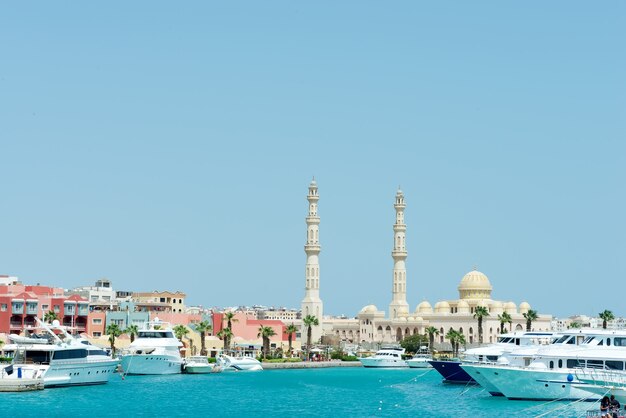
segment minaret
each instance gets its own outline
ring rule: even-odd
[[[304,248],[306,255],[305,278],[305,296],[301,303],[302,318],[311,315],[315,316],[319,322],[319,326],[312,326],[312,342],[315,343],[321,338],[322,333],[323,303],[319,296],[319,282],[320,278],[319,259],[319,254],[321,250],[319,242],[319,229],[320,219],[317,213],[317,209],[319,197],[317,185],[314,177],[310,184],[307,198],[309,203],[309,212],[306,218],[307,230],[307,240]],[[307,337],[307,330],[303,324],[301,334],[303,343],[306,343]]]
[[[404,222],[404,210],[406,206],[403,193],[400,189],[398,189],[395,200],[396,221],[393,227],[394,233],[394,245],[392,255],[394,261],[392,295],[392,301],[389,306],[389,317],[392,319],[399,317],[403,313],[408,313],[408,304],[406,300],[406,270],[405,261],[407,254],[405,241],[406,235],[406,226]]]

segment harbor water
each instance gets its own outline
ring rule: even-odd
[[[568,417],[586,416],[585,411],[598,407],[592,403],[510,401],[500,397],[492,397],[480,387],[442,384],[440,376],[434,370],[402,369],[328,368],[324,369],[278,370],[255,372],[231,372],[203,375],[130,376],[123,378],[116,374],[107,385],[57,388],[25,393],[0,393],[3,417],[55,417],[82,416],[97,417],[138,416],[144,417],[159,416],[264,417],[336,417],[530,417],[537,416]]]

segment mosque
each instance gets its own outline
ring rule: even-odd
[[[522,302],[518,305],[511,301],[499,301],[491,299],[492,285],[486,275],[474,269],[463,276],[458,287],[459,299],[439,301],[433,306],[427,301],[421,302],[412,313],[406,298],[407,273],[405,263],[408,254],[406,247],[406,225],[404,221],[404,211],[406,207],[403,191],[398,190],[395,197],[394,246],[392,252],[393,263],[391,300],[388,311],[388,316],[374,305],[367,305],[357,314],[356,318],[340,319],[323,316],[323,303],[320,297],[320,271],[319,256],[321,249],[319,239],[319,231],[320,219],[317,212],[319,197],[317,184],[314,178],[308,189],[309,212],[306,218],[307,229],[305,279],[305,296],[301,304],[302,316],[313,315],[319,320],[320,324],[312,328],[312,341],[319,341],[323,335],[334,336],[340,340],[352,343],[392,343],[414,334],[424,334],[426,329],[431,326],[437,328],[436,345],[449,343],[445,337],[448,331],[453,329],[463,334],[468,344],[478,343],[477,321],[473,316],[477,305],[487,308],[489,315],[483,318],[483,343],[494,343],[500,332],[500,323],[498,316],[506,312],[511,318],[511,324],[505,324],[505,328],[510,331],[526,330],[526,320],[523,315],[532,308],[527,302]],[[540,314],[532,323],[532,330],[537,331],[546,331],[551,329],[552,316]],[[306,342],[306,329],[302,326],[302,342]]]

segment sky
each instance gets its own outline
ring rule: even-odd
[[[485,2],[274,1],[264,2],[32,2],[3,2],[0,11],[0,274],[17,275],[22,281],[70,288],[109,278],[116,290],[179,290],[187,293],[187,305],[230,306],[259,304],[299,308],[304,293],[307,187],[314,175],[319,187],[321,297],[327,314],[354,316],[367,303],[386,311],[391,300],[394,196],[400,186],[407,202],[407,297],[411,311],[422,301],[457,299],[459,281],[476,266],[493,284],[493,300],[529,302],[534,310],[562,317],[577,314],[595,315],[606,308],[625,316],[626,182],[626,3],[619,1]]]

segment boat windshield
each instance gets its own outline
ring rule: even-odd
[[[139,338],[174,338],[172,332],[166,331],[141,331],[137,334]]]

